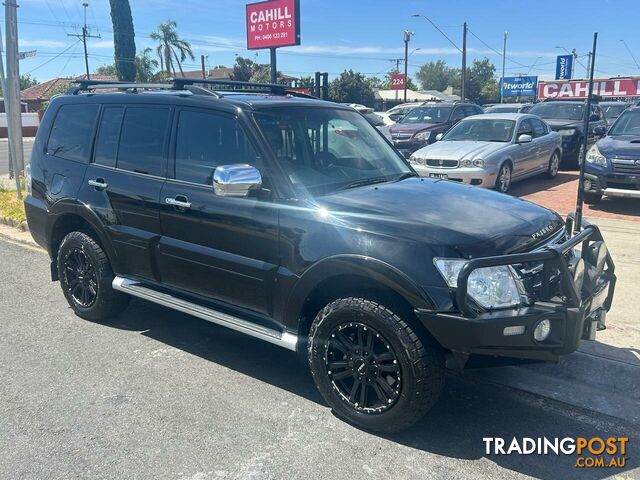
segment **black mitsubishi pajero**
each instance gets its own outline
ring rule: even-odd
[[[575,350],[581,339],[592,339],[604,326],[615,285],[614,266],[597,227],[586,224],[577,229],[549,210],[509,196],[441,180],[419,178],[396,149],[354,109],[291,92],[282,86],[178,79],[164,85],[108,84],[86,81],[52,101],[38,132],[27,180],[26,212],[33,237],[50,252],[52,280],[59,280],[65,297],[79,317],[104,321],[124,310],[131,295],[217,323],[294,351],[307,351],[311,371],[321,394],[338,415],[359,426],[378,431],[399,430],[414,422],[432,407],[443,386],[445,365],[459,368],[481,364],[480,360],[518,359],[552,361]]]

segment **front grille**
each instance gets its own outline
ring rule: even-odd
[[[413,135],[412,133],[392,133],[392,139],[395,140],[406,140],[410,139]]]
[[[615,173],[634,174],[640,174],[640,159],[621,159],[617,158],[612,160],[613,167]]]
[[[436,159],[427,159],[426,164],[431,167],[440,168],[454,168],[458,167],[459,162],[458,160]]]

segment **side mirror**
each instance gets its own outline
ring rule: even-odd
[[[598,136],[602,137],[606,135],[606,127],[602,126],[598,126],[594,128],[594,133],[597,137]]]
[[[517,143],[528,143],[532,142],[533,139],[531,135],[527,134],[522,134],[518,136]]]
[[[444,134],[442,133],[438,133],[435,138],[436,141],[441,141],[444,136]]]
[[[452,119],[452,123],[455,124],[462,120],[464,118],[462,117],[457,117]]]
[[[398,113],[394,114],[389,115],[389,119],[395,122],[399,121],[403,116],[402,114]]]
[[[234,164],[230,165],[225,165],[217,167],[214,171],[213,180],[214,191],[217,196],[240,197],[247,197],[250,191],[261,188],[262,184],[262,180],[260,172],[253,166],[246,164]]]

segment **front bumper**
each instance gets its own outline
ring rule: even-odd
[[[497,170],[473,167],[445,168],[436,168],[413,162],[411,164],[415,171],[422,177],[441,178],[466,184],[479,186],[488,188],[492,188],[496,184]]]
[[[579,292],[565,255],[580,243],[584,253],[592,242],[603,241],[598,227],[586,224],[582,231],[564,242],[535,252],[474,259],[469,261],[460,274],[455,292],[456,312],[445,312],[417,309],[415,313],[432,335],[446,348],[452,351],[462,365],[474,354],[546,361],[557,361],[559,357],[577,350],[580,340],[594,340],[596,331],[605,328],[606,313],[610,310],[615,288],[615,266],[608,252],[606,259],[606,268],[596,281],[586,283],[594,287],[585,286]],[[493,266],[522,264],[527,262],[539,262],[543,264],[542,285],[550,285],[553,272],[559,272],[560,292],[546,292],[531,305],[513,309],[479,312],[467,294],[467,284],[470,273],[475,269]],[[539,342],[534,339],[533,333],[538,323],[547,318],[551,323],[551,334],[543,341]],[[514,335],[507,334],[506,327],[520,327],[522,333]],[[571,231],[573,221],[571,216],[568,220],[568,231]]]
[[[640,174],[636,175],[609,172],[605,172],[598,174],[585,172],[585,180],[583,187],[585,192],[589,192],[606,195],[612,197],[617,197],[640,198]]]

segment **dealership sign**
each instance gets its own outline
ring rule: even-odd
[[[631,97],[640,96],[640,77],[635,77],[631,78],[609,79],[598,79],[594,80],[593,89],[593,94],[605,97]],[[538,99],[557,98],[586,98],[588,94],[589,81],[560,81],[556,82],[551,81],[547,82],[540,82],[538,86]]]
[[[556,69],[555,80],[566,80],[572,78],[573,67],[573,63],[574,59],[573,55],[563,55],[557,56]]]
[[[391,89],[394,90],[403,90],[405,87],[405,83],[406,83],[404,74],[392,74],[391,77]]]
[[[524,96],[535,97],[538,78],[537,76],[521,76],[519,77],[504,77],[501,82],[501,86],[502,96],[507,97],[526,97]]]
[[[271,0],[257,3],[246,4],[247,50],[256,49],[273,48],[296,45],[300,45],[300,17],[299,0]]]

